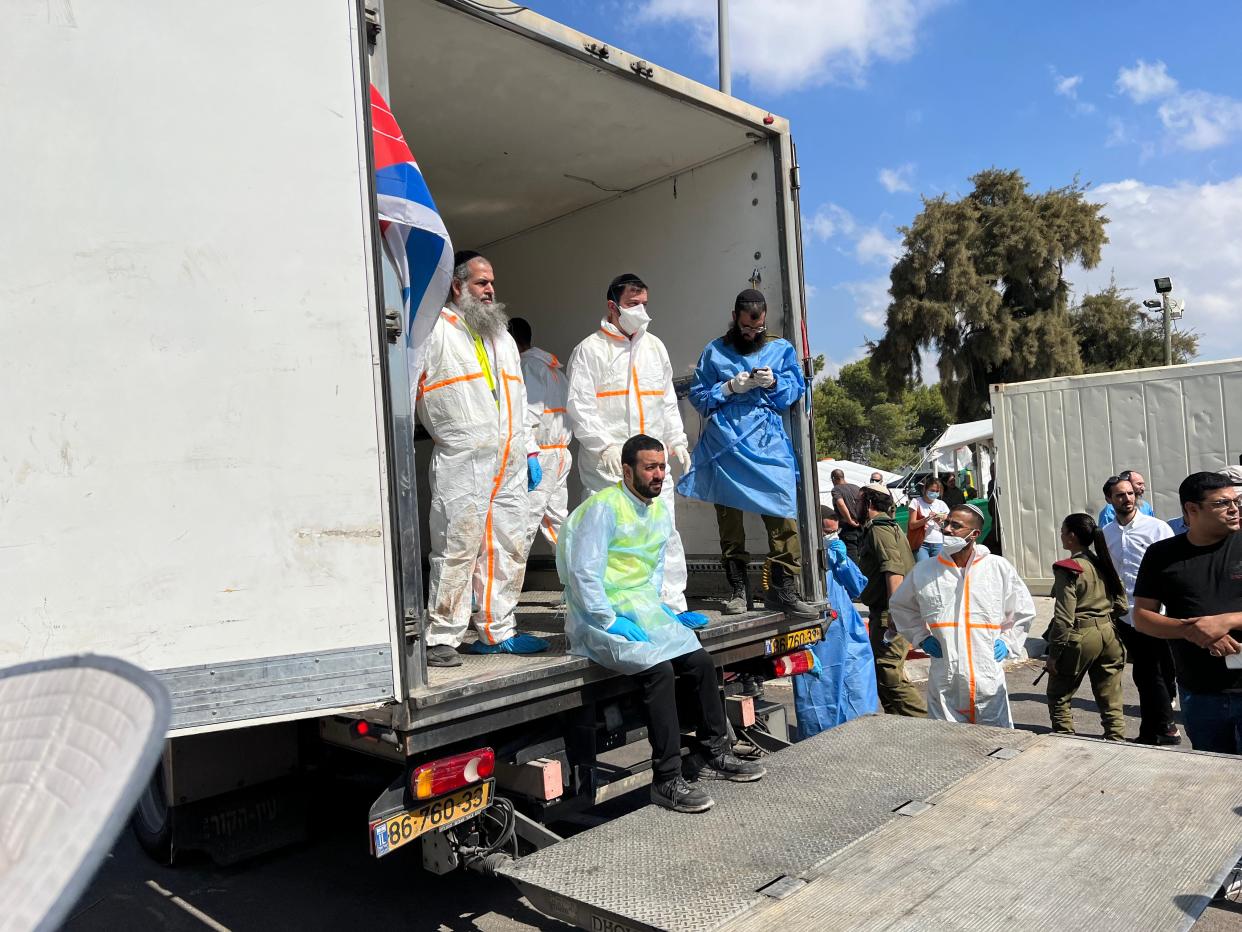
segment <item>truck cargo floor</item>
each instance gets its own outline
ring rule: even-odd
[[[503,689],[528,686],[539,681],[568,675],[600,679],[613,675],[584,658],[567,653],[564,629],[564,608],[560,605],[561,591],[525,591],[517,610],[517,631],[536,635],[550,641],[550,649],[542,654],[526,655],[495,654],[489,655],[470,654],[465,651],[477,638],[473,629],[469,630],[461,651],[462,664],[456,668],[428,667],[428,684],[410,696],[413,708],[424,708]],[[690,609],[705,613],[710,619],[709,627],[699,632],[701,642],[709,649],[753,629],[777,624],[783,628],[800,626],[786,624],[783,615],[764,609],[733,616],[720,616],[719,601],[690,599]]]
[[[694,930],[843,929],[1189,929],[1237,859],[1242,826],[1242,761],[1234,758],[888,716],[860,718],[766,759],[769,775],[759,784],[707,783],[717,806],[704,815],[683,815],[650,806],[520,860],[502,870],[543,912],[585,928]],[[915,816],[895,813],[909,801],[933,803]]]

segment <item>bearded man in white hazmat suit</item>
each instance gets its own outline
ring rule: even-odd
[[[528,491],[540,482],[541,469],[531,429],[518,349],[506,328],[504,305],[496,302],[492,265],[475,252],[457,253],[449,300],[424,344],[424,368],[414,389],[416,413],[435,441],[429,473],[431,489],[427,649],[428,666],[456,666],[462,663],[457,651],[472,620],[479,638],[471,647],[472,653],[536,653],[547,649],[548,641],[516,632],[514,612],[520,593],[527,555]]]
[[[690,468],[690,454],[673,384],[671,363],[664,343],[648,331],[650,319],[647,313],[648,287],[636,274],[624,272],[611,282],[607,291],[607,315],[596,330],[575,348],[569,359],[567,405],[573,430],[579,442],[579,475],[587,496],[620,482],[622,477],[621,449],[628,438],[642,433],[660,440],[685,473]],[[696,627],[707,625],[707,617],[687,610],[685,592],[687,577],[684,549],[674,519],[674,483],[665,483],[660,494],[673,525],[664,560],[663,602]]]
[[[1013,728],[1002,661],[1019,656],[1036,611],[1031,595],[1012,565],[977,542],[984,523],[983,513],[971,504],[953,508],[942,524],[944,543],[940,555],[917,564],[890,599],[891,620],[898,633],[923,649],[932,658],[927,687],[928,716],[936,719]]]
[[[530,413],[528,419],[534,422],[534,437],[538,448],[543,479],[530,493],[530,521],[527,534],[528,548],[538,532],[555,548],[562,524],[568,516],[568,494],[567,483],[572,463],[569,447],[573,435],[568,423],[567,404],[568,381],[561,363],[554,354],[532,345],[532,332],[529,322],[519,316],[509,320],[509,330],[520,352],[522,370]]]

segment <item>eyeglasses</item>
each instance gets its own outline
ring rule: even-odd
[[[1225,511],[1242,510],[1242,503],[1236,498],[1227,498],[1215,500],[1210,502],[1206,501],[1200,503],[1216,510]]]
[[[970,525],[952,519],[942,522],[942,528],[945,530],[973,529]]]

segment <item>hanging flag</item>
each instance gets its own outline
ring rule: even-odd
[[[416,162],[391,110],[379,91],[372,84],[370,91],[377,196],[380,232],[385,251],[394,265],[402,291],[411,385],[416,385],[422,372],[422,347],[448,295],[452,272],[453,248],[447,231]]]

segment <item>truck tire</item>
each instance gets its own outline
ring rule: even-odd
[[[132,831],[145,853],[159,864],[167,866],[173,864],[172,835],[173,809],[168,805],[164,788],[163,767],[159,766],[139,800],[130,821]]]

